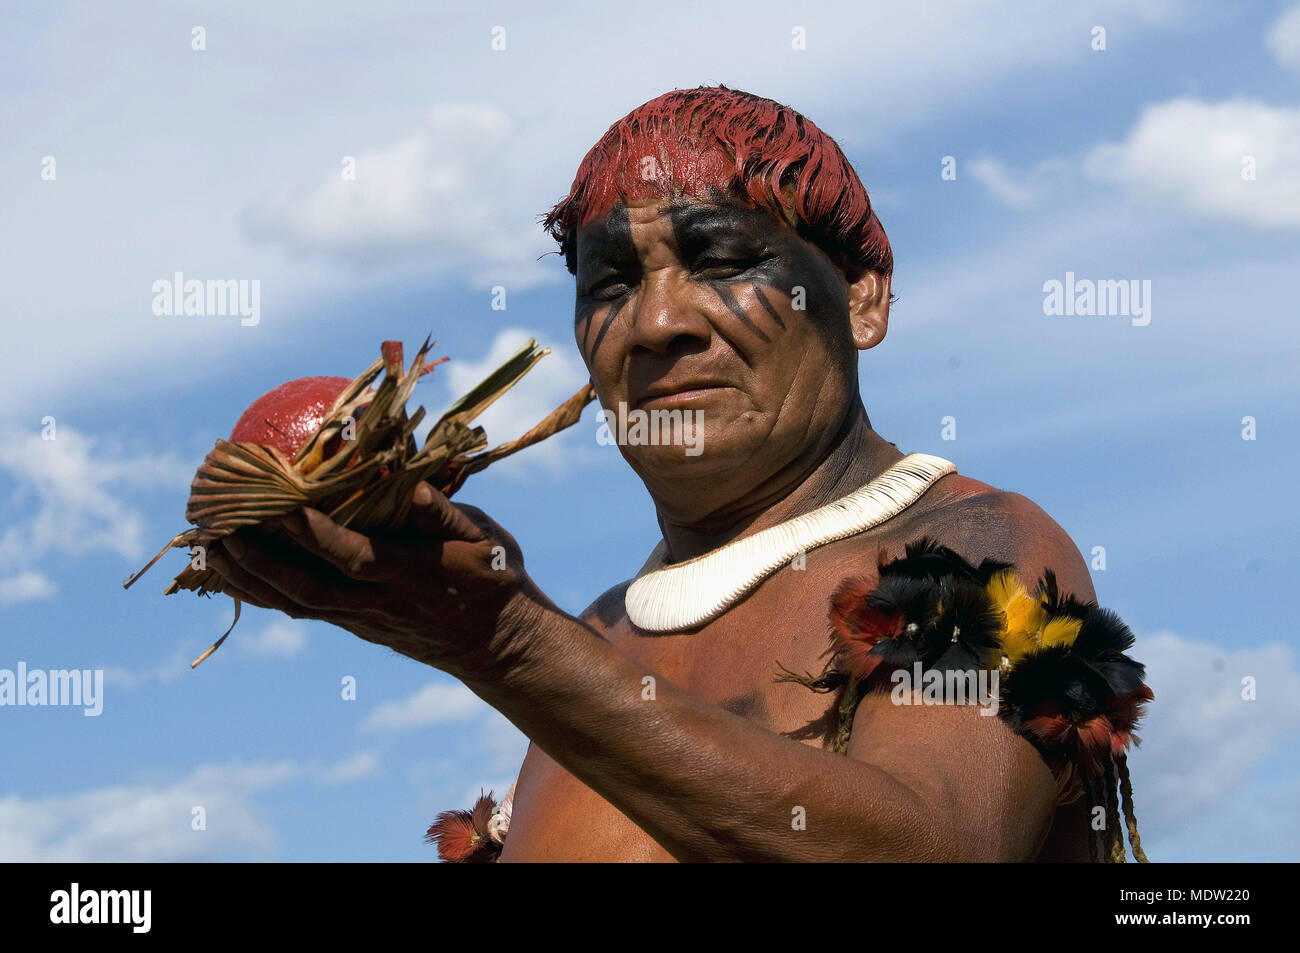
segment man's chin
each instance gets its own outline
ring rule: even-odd
[[[692,481],[711,476],[720,477],[750,468],[759,449],[747,442],[737,439],[735,434],[711,433],[706,427],[695,431],[687,427],[684,442],[668,444],[623,445],[619,449],[631,467],[644,479],[659,482]]]

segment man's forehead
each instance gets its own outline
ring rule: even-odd
[[[702,200],[680,195],[669,198],[638,198],[618,201],[605,215],[593,217],[578,230],[580,250],[601,250],[612,244],[623,245],[628,244],[632,226],[665,222],[670,223],[674,235],[681,237],[732,231],[762,232],[779,230],[783,224],[766,211],[716,193],[711,199]]]

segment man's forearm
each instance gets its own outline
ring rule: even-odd
[[[680,860],[895,860],[944,859],[954,843],[916,792],[879,768],[784,738],[691,694],[648,670],[576,619],[548,611],[513,648],[509,661],[494,678],[464,677],[470,688],[500,711],[555,761],[625,814]],[[655,678],[653,699],[644,696],[646,675]],[[801,807],[805,825],[792,824]]]

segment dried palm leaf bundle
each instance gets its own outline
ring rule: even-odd
[[[418,380],[440,362],[425,363],[432,342],[427,339],[408,368],[404,368],[402,343],[388,340],[382,344],[380,358],[344,387],[316,424],[310,410],[294,419],[296,425],[306,418],[305,437],[279,429],[271,419],[260,419],[261,428],[243,425],[275,391],[253,404],[231,436],[252,433],[272,434],[266,441],[218,440],[194,476],[185,517],[194,527],[176,535],[146,566],[123,583],[128,588],[172,548],[199,549],[199,553],[165,590],[166,595],[185,589],[204,595],[223,592],[224,579],[206,566],[204,554],[235,530],[273,520],[306,505],[328,514],[337,523],[360,530],[396,529],[405,523],[416,484],[425,480],[449,497],[461,487],[467,477],[574,424],[595,394],[589,383],[519,438],[488,450],[486,433],[471,423],[550,352],[533,339],[445,412],[418,449],[413,434],[426,415],[423,406],[408,416],[405,406]],[[333,379],[316,377],[276,388],[294,394],[318,393]],[[229,629],[192,667],[210,655],[230,633]]]

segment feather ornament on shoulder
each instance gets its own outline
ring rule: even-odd
[[[1087,795],[1090,804],[1102,804],[1114,822],[1098,835],[1109,842],[1097,845],[1096,856],[1124,857],[1122,828],[1126,823],[1134,856],[1144,861],[1133,814],[1126,758],[1129,747],[1138,743],[1135,731],[1153,694],[1145,682],[1145,667],[1127,654],[1136,639],[1115,613],[1061,591],[1053,571],[1045,569],[1032,596],[1013,565],[988,558],[976,565],[929,537],[907,544],[902,558],[879,559],[874,586],[868,576],[847,579],[835,590],[830,607],[830,659],[820,679],[781,676],[820,691],[842,690],[834,750],[845,751],[857,705],[867,693],[883,689],[901,671],[967,673],[992,672],[1000,717],[1039,751],[1057,779],[1062,805]],[[1118,819],[1122,799],[1124,825]]]

